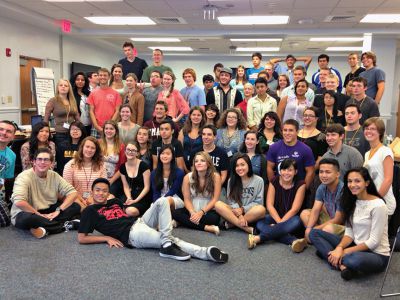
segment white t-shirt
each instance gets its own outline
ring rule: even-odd
[[[370,160],[369,157],[370,151],[365,153],[365,160],[364,165],[368,170],[370,175],[376,185],[378,192],[380,188],[384,179],[384,173],[383,162],[386,157],[389,156],[394,160],[394,156],[392,151],[389,147],[385,146],[381,146],[373,156]],[[393,215],[396,207],[396,200],[394,196],[392,187],[391,185],[386,195],[382,195],[386,203],[388,210],[388,215]]]

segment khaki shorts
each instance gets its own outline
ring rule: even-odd
[[[319,225],[324,223],[330,220],[331,219],[328,213],[323,209],[322,209],[319,215],[318,221],[317,224]],[[333,234],[341,236],[343,236],[345,230],[345,226],[337,224],[329,224],[333,226]],[[308,210],[311,214],[311,209],[307,209]]]

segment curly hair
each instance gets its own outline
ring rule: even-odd
[[[237,129],[241,130],[245,130],[246,128],[246,121],[244,118],[242,113],[239,109],[235,108],[229,108],[223,112],[218,122],[218,128],[226,128],[227,126],[226,120],[227,118],[228,113],[235,113],[237,116]]]

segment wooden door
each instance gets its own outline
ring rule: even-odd
[[[37,111],[36,104],[32,94],[31,87],[31,82],[30,78],[32,69],[34,67],[42,67],[42,61],[37,59],[21,56],[20,57],[20,86],[21,108],[21,125],[27,125],[31,124],[31,116],[36,115]]]

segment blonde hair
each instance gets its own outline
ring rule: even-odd
[[[118,126],[116,122],[112,120],[109,120],[105,122],[103,126],[103,131],[102,136],[100,141],[100,145],[102,153],[105,156],[109,155],[108,151],[107,153],[107,143],[104,131],[107,124],[108,125],[112,125],[114,127],[116,134],[115,132],[114,140],[113,153],[110,154],[119,154],[121,145],[122,145],[121,140],[120,142],[119,131]]]
[[[68,85],[68,93],[67,98],[69,102],[70,107],[70,111],[76,114],[78,113],[77,103],[73,93],[73,90],[71,84],[69,80],[64,78],[60,78],[57,84],[57,87],[55,97],[56,101],[63,105],[62,99],[59,93],[59,91],[58,87],[61,83],[63,81],[67,83]]]

